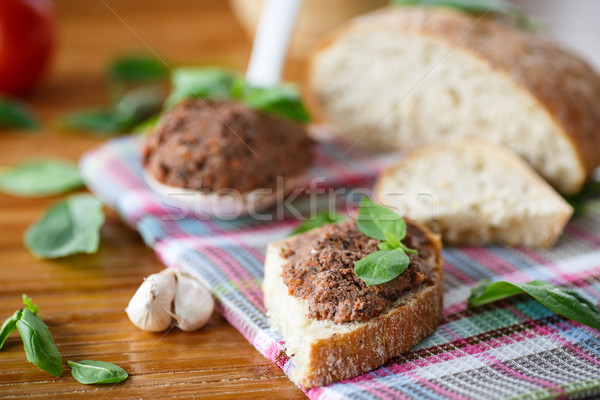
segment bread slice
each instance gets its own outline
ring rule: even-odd
[[[427,233],[431,255],[428,260],[434,271],[434,285],[423,286],[408,293],[390,306],[379,315],[364,322],[335,323],[327,320],[316,320],[308,317],[309,311],[307,301],[289,294],[288,288],[282,279],[283,266],[287,263],[281,252],[285,246],[293,247],[299,235],[268,245],[266,256],[263,286],[264,298],[271,325],[281,333],[285,340],[286,352],[292,359],[294,366],[290,378],[297,384],[307,388],[321,386],[367,372],[382,365],[390,358],[401,355],[427,336],[434,332],[442,317],[443,299],[443,264],[441,256],[441,242],[439,236],[431,234],[427,229],[422,227]]]
[[[314,113],[331,122],[349,141],[379,149],[411,149],[425,144],[455,141],[467,137],[479,137],[493,143],[505,145],[522,156],[548,181],[563,194],[574,194],[580,190],[592,170],[600,164],[600,76],[584,61],[559,47],[544,36],[520,29],[508,23],[447,8],[425,7],[393,7],[359,17],[342,26],[320,46],[312,60],[309,75],[308,102]]]
[[[447,145],[429,145],[413,151],[398,164],[385,170],[376,184],[375,193],[377,201],[441,234],[445,242],[451,244],[481,244],[496,243],[534,247],[550,247],[555,243],[573,212],[572,207],[544,181],[515,153],[505,148],[480,141],[474,141]]]

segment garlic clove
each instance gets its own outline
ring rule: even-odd
[[[198,329],[205,325],[211,317],[214,307],[214,301],[210,292],[200,282],[190,275],[177,270],[177,282],[174,305],[174,317],[177,321],[176,325],[181,329],[185,331],[193,331]]]
[[[165,330],[171,326],[173,322],[173,318],[170,312],[172,310],[176,289],[176,279],[174,274],[158,273],[147,277],[131,299],[125,311],[133,324],[144,331],[155,332],[160,332]]]

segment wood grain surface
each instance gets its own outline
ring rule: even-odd
[[[122,224],[113,213],[107,210],[107,221],[101,232],[101,248],[96,254],[75,256],[52,261],[34,259],[22,246],[22,236],[27,227],[40,216],[47,207],[60,198],[24,199],[0,195],[0,320],[22,307],[21,294],[27,293],[41,309],[41,316],[47,324],[63,357],[65,369],[60,379],[56,379],[27,362],[18,334],[13,333],[0,353],[0,397],[35,398],[149,398],[172,397],[197,398],[301,398],[305,396],[274,365],[260,354],[216,312],[206,327],[197,332],[187,333],[176,329],[164,335],[141,332],[130,323],[123,310],[144,277],[163,268],[151,250],[145,246],[137,233]],[[85,150],[95,147],[106,139],[80,134],[57,132],[54,121],[57,116],[73,109],[101,104],[106,101],[104,71],[108,62],[116,55],[133,51],[148,51],[148,46],[171,65],[216,63],[244,70],[250,50],[250,42],[230,12],[228,3],[223,0],[57,0],[58,46],[52,69],[43,84],[27,99],[44,121],[44,129],[39,135],[15,132],[0,132],[0,167],[25,159],[42,156],[57,156],[76,161]],[[129,371],[130,378],[121,384],[86,386],[75,381],[66,367],[66,360],[96,359],[115,363]],[[287,65],[286,79],[299,79],[304,67],[300,60]]]

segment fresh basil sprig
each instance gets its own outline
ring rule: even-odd
[[[294,88],[289,86],[281,86],[270,88],[256,88],[248,86],[244,87],[240,100],[249,107],[296,121],[304,123],[308,122],[310,118],[301,101],[298,91]]]
[[[3,347],[4,343],[11,333],[17,329],[17,324],[16,326],[17,321],[21,319],[23,310],[17,310],[13,315],[5,320],[0,328],[0,349]]]
[[[534,25],[524,12],[507,0],[392,0],[391,4],[398,6],[417,5],[428,6],[449,7],[472,13],[487,13],[487,12],[506,15],[515,19],[521,28],[532,29]]]
[[[403,218],[388,208],[375,204],[367,198],[362,198],[357,220],[357,224],[360,231],[371,238],[383,240],[378,246],[380,251],[370,254],[355,263],[355,274],[369,286],[377,285],[390,281],[404,272],[410,263],[407,253],[417,254],[416,250],[409,248],[401,242],[406,236],[407,231],[406,224]]]
[[[58,377],[62,374],[62,359],[47,327],[39,316],[31,312],[29,309],[25,308],[20,319],[16,323],[20,335],[22,339],[27,360],[53,376]]]
[[[0,347],[1,349],[6,339],[13,331],[18,330],[22,340],[27,359],[41,369],[56,377],[60,377],[62,370],[62,360],[49,331],[47,327],[38,315],[39,309],[27,295],[23,294],[23,302],[26,307],[22,310],[18,310],[10,317],[5,320],[0,329]]]
[[[180,68],[175,70],[172,75],[172,92],[165,102],[165,107],[171,107],[180,101],[187,98],[203,98],[213,100],[222,100],[229,99],[243,103],[252,108],[303,123],[308,122],[310,118],[302,103],[299,93],[293,86],[285,85],[267,88],[260,88],[249,86],[242,77],[226,69],[210,67],[202,68]]]
[[[24,304],[26,309],[27,309],[32,313],[34,314],[39,315],[39,307],[38,307],[33,303],[32,299],[25,294],[22,295],[23,304]]]
[[[328,211],[324,211],[316,214],[313,218],[310,218],[306,220],[292,231],[290,235],[291,236],[317,228],[329,223],[335,223],[344,220],[344,217],[336,213],[332,213]]]
[[[157,114],[161,111],[166,94],[169,72],[163,62],[155,58],[140,56],[129,56],[116,59],[108,68],[107,75],[107,84],[108,94],[111,99],[110,105],[104,106],[99,106],[71,112],[61,117],[58,122],[62,129],[98,135],[111,135],[120,133],[129,132],[139,123]]]
[[[170,108],[182,100],[189,98],[204,98],[213,100],[226,99],[232,97],[233,92],[237,76],[230,71],[222,68],[211,67],[199,68],[186,67],[175,69],[171,77],[172,91],[165,101],[165,107]]]
[[[100,236],[100,229],[104,222],[104,216],[102,210],[102,203],[92,195],[83,194],[74,195],[54,206],[38,221],[28,229],[25,235],[25,246],[36,256],[40,258],[57,258],[81,252],[92,253],[98,249]]]
[[[83,183],[76,165],[59,159],[39,159],[20,163],[7,170],[0,173],[0,190],[13,195],[31,197],[54,195],[82,187]]]
[[[492,283],[488,281],[484,281],[472,290],[472,293],[468,300],[469,307],[475,307],[493,302],[525,292],[546,307],[564,317],[591,327],[600,330],[600,310],[598,306],[574,290],[556,286],[548,282],[537,280],[526,283],[515,283],[504,281],[499,281]]]
[[[71,375],[79,382],[85,384],[97,384],[118,383],[127,379],[128,373],[122,368],[114,364],[108,362],[89,360],[75,361],[67,360],[68,364],[71,368]]]
[[[19,101],[11,100],[4,98],[0,98],[0,128],[31,129],[37,129],[40,125],[32,110],[24,103]]]
[[[38,315],[39,309],[27,295],[23,294],[24,309],[15,311],[13,315],[5,320],[0,329],[0,350],[9,335],[16,330],[18,330],[22,340],[27,359],[41,369],[56,377],[60,377],[62,373],[62,359],[48,328]],[[84,384],[117,383],[125,380],[128,376],[127,372],[115,364],[101,361],[87,360],[76,362],[67,360],[69,365],[72,369],[71,373],[76,380]]]
[[[17,329],[17,322],[22,318],[23,310],[17,310],[12,316],[6,319],[0,328],[0,349],[2,348],[5,341],[11,333]],[[39,314],[39,309],[27,295],[23,293],[22,298],[24,306],[25,304],[25,309],[29,310],[32,314],[37,315]]]
[[[111,107],[102,107],[76,111],[70,113],[62,117],[59,122],[62,128],[67,130],[88,132],[99,135],[111,135],[117,133],[127,132],[134,128],[137,124],[157,114],[161,109],[164,96],[161,88],[152,86],[142,86],[144,87],[134,88],[127,91]]]
[[[109,69],[109,78],[113,83],[134,84],[139,84],[160,81],[168,78],[169,71],[165,64],[155,57],[139,56],[134,55],[132,56],[125,56],[115,59]]]

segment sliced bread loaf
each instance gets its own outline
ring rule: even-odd
[[[430,7],[396,7],[381,10],[355,19],[344,25],[322,44],[312,59],[309,77],[308,100],[314,112],[332,123],[352,142],[380,149],[411,149],[428,143],[451,142],[467,137],[476,137],[507,146],[521,155],[548,181],[563,194],[574,194],[580,190],[591,171],[600,164],[600,76],[584,61],[559,47],[544,36],[520,29],[508,23],[451,9]]]
[[[573,208],[542,179],[516,154],[505,148],[479,141],[443,145],[429,145],[413,151],[398,164],[389,168],[380,176],[375,189],[377,201],[441,234],[444,241],[451,244],[482,244],[495,243],[533,247],[550,247],[556,241],[573,212]]]

